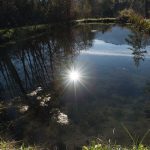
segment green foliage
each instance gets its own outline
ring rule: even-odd
[[[87,147],[88,146],[83,146],[82,150],[149,150],[150,148],[148,147],[143,146],[141,143],[141,146],[140,144],[138,148],[135,146],[134,146],[130,148],[121,147],[120,145],[111,145],[107,144],[109,145],[95,144],[91,144],[91,145]]]

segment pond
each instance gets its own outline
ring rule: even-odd
[[[132,142],[124,128],[127,128],[135,138],[142,139],[143,135],[147,132],[150,127],[150,38],[149,36],[137,31],[132,26],[123,26],[112,24],[108,25],[100,24],[88,24],[83,25],[77,25],[73,27],[68,26],[60,27],[52,27],[45,33],[35,38],[29,38],[25,40],[18,40],[15,44],[4,47],[0,49],[0,116],[0,123],[1,137],[8,137],[17,141],[22,141],[26,144],[34,144],[40,146],[45,146],[54,149],[66,150],[67,149],[81,149],[82,145],[88,144],[88,141],[98,138],[107,142],[128,145]],[[150,134],[144,140],[144,144],[150,144]]]

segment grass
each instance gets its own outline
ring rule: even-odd
[[[97,139],[93,141],[87,146],[83,146],[82,149],[83,150],[150,150],[150,147],[149,146],[145,146],[142,144],[144,141],[144,140],[150,132],[150,129],[146,132],[141,140],[134,138],[133,136],[126,127],[122,124],[123,127],[125,131],[129,137],[132,141],[133,144],[132,145],[128,147],[124,147],[120,145],[116,144],[111,144],[110,139],[109,142],[105,142],[100,139],[97,138]],[[43,148],[34,146],[30,147],[32,146],[25,146],[24,144],[20,146],[18,146],[20,142],[14,142],[16,141],[9,142],[11,141],[5,141],[1,139],[0,142],[0,150],[11,150],[9,149],[14,150],[36,150],[49,149],[45,147]]]
[[[94,140],[96,141],[90,142],[92,143],[88,146],[83,146],[82,150],[150,150],[150,147],[149,146],[145,146],[142,144],[144,140],[150,132],[150,129],[146,132],[141,140],[137,139],[139,138],[133,137],[133,136],[130,132],[125,126],[125,125],[122,124],[123,127],[125,131],[131,140],[133,144],[131,145],[133,146],[128,147],[124,147],[120,145],[115,144],[111,144],[110,141],[108,143],[104,143],[102,140],[98,139]]]
[[[150,147],[147,146],[147,147],[141,144],[137,145],[139,146],[135,145],[134,145],[130,147],[124,147],[120,145],[114,144],[109,143],[111,142],[106,143],[101,141],[102,140],[97,141],[99,140],[96,141],[96,140],[92,142],[91,143],[91,144],[87,146],[83,146],[82,149],[83,150],[150,150]],[[42,150],[43,148],[38,147],[34,146],[26,146],[24,145],[18,146],[18,143],[14,141],[10,142],[11,141],[5,141],[1,140],[0,143],[0,150]],[[44,149],[45,149],[49,149],[45,147]]]
[[[123,147],[119,145],[103,144],[102,144],[95,142],[90,142],[92,143],[88,146],[84,146],[83,145],[82,150],[150,150],[150,147],[143,146],[142,144],[137,147],[136,146],[128,147],[130,148]],[[42,150],[42,148],[36,147],[27,146],[21,145],[23,146],[17,146],[15,142],[9,142],[1,141],[0,144],[0,150]],[[46,147],[45,149],[47,149]]]
[[[10,142],[11,141],[5,141],[1,140],[0,143],[0,150],[41,150],[43,149],[33,146],[34,147],[29,146],[25,146],[25,145],[18,146],[18,143],[14,141]]]
[[[141,146],[140,144],[138,148],[135,146],[129,147],[131,148],[126,148],[119,145],[115,145],[105,144],[97,144],[94,142],[89,146],[85,146],[81,149],[84,150],[150,150],[150,147],[146,147],[141,144]]]

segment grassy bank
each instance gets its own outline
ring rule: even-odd
[[[46,30],[47,30],[54,26],[59,25],[59,27],[63,26],[67,24],[73,25],[83,23],[118,23],[118,19],[114,18],[89,18],[85,19],[75,20],[68,22],[57,23],[49,24],[45,24],[29,26],[13,28],[7,29],[8,28],[2,29],[0,29],[0,45],[5,44],[3,43],[8,43],[8,42],[13,44],[14,43],[17,41],[23,40],[34,37],[42,33],[46,32]]]
[[[0,46],[1,48],[5,46],[10,44],[14,44],[18,41],[26,40],[27,39],[34,38],[42,34],[43,33],[47,32],[47,30],[51,30],[51,27],[53,27],[57,25],[59,25],[59,27],[63,26],[67,24],[74,25],[74,24],[87,23],[117,23],[117,19],[115,18],[87,18],[89,19],[84,19],[76,20],[69,22],[63,22],[60,24],[61,23],[47,24],[37,25],[21,27],[7,29],[0,29]]]
[[[126,10],[121,11],[118,17],[116,18],[89,18],[72,21],[75,23],[79,23],[77,24],[84,23],[114,23],[129,24],[127,23],[131,24],[140,31],[142,31],[146,33],[150,34],[150,19],[146,19],[142,16],[138,14],[132,10],[128,9],[130,10],[124,9]]]
[[[25,39],[32,36],[38,35],[40,33],[45,32],[48,27],[48,25],[34,25],[34,26],[18,27],[18,28],[2,29],[0,31],[0,44],[3,44],[8,42],[12,42],[12,43],[16,41]]]
[[[66,23],[64,21],[63,23],[51,24],[50,25],[46,24],[29,26],[15,28],[7,29],[0,29],[0,46],[1,48],[7,45],[8,44],[14,44],[18,41],[24,40],[37,37],[51,29],[51,27],[56,26],[57,24],[61,27],[62,25],[66,25]],[[129,23],[133,24],[136,28],[147,33],[150,33],[150,20],[146,20],[141,16],[137,14],[131,10],[123,10],[122,12],[121,10],[119,17],[117,18],[89,18],[77,20],[72,20],[74,21],[69,22],[69,24],[74,25],[74,24],[91,23],[107,23],[105,24],[114,23],[120,23],[124,24]]]

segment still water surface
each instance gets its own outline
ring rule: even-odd
[[[83,25],[72,27],[54,28],[43,35],[36,38],[22,41],[18,41],[16,45],[6,47],[0,50],[0,105],[1,109],[0,118],[1,125],[0,128],[2,135],[8,136],[12,139],[25,141],[24,143],[40,145],[46,145],[52,149],[79,149],[82,145],[87,144],[89,140],[95,137],[120,144],[129,145],[131,141],[124,130],[122,124],[128,128],[134,136],[141,138],[146,131],[150,128],[150,40],[149,36],[139,32],[130,27],[122,27],[118,25],[98,25]],[[73,68],[80,72],[80,79],[76,82],[70,81],[67,71]],[[150,144],[149,140],[150,136],[148,136],[145,141],[146,144]]]

